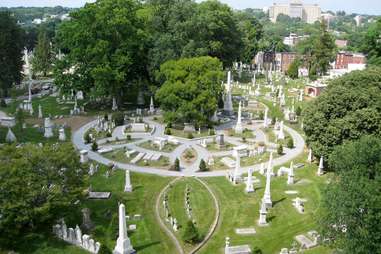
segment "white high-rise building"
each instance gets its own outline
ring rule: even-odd
[[[270,20],[275,23],[279,14],[282,14],[290,16],[292,18],[299,18],[304,21],[311,24],[321,19],[321,8],[316,4],[304,4],[299,0],[292,0],[291,2],[286,4],[282,4],[274,3],[273,6],[269,7],[269,12]]]

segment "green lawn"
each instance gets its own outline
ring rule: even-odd
[[[27,128],[23,129],[22,129],[20,125],[17,124],[16,126],[12,128],[12,130],[16,137],[17,141],[17,142],[24,143],[30,142],[33,143],[54,143],[58,142],[58,129],[54,129],[53,131],[54,135],[52,138],[45,138],[44,135],[44,131],[27,124]],[[0,127],[0,143],[4,143],[8,130],[8,128],[4,127]],[[69,128],[65,128],[66,139],[69,141],[71,136],[71,132]]]
[[[48,96],[43,96],[45,97],[38,98],[34,98],[32,99],[32,103],[34,111],[34,116],[37,117],[38,115],[38,106],[41,105],[42,107],[42,112],[44,117],[46,117],[50,115],[52,116],[59,115],[69,115],[71,110],[74,106],[73,102],[72,104],[65,103],[61,104],[57,104],[56,97]],[[9,114],[14,114],[18,106],[21,102],[22,101],[13,101],[12,103],[5,108],[0,108],[0,110],[1,110]],[[82,102],[78,101],[78,106],[80,106]]]
[[[131,160],[138,154],[137,152],[131,155],[130,158],[127,157],[124,149],[117,149],[110,152],[102,154],[104,157],[117,162],[124,163],[130,163]],[[143,159],[137,162],[138,167],[139,166],[154,167],[168,169],[170,165],[169,158],[165,157],[166,156],[161,156],[161,158],[157,161],[151,161],[149,160],[145,162]]]
[[[231,150],[234,146],[233,144],[226,142],[225,141],[225,146],[224,146],[221,148],[219,148],[216,142],[212,142],[214,143],[208,143],[206,149],[209,151],[227,151]]]
[[[195,247],[195,246],[183,242],[182,237],[186,224],[189,219],[186,213],[185,202],[185,192],[186,186],[189,186],[191,190],[190,197],[190,202],[193,215],[192,219],[196,220],[196,226],[201,237],[202,238],[206,236],[215,217],[215,209],[212,197],[208,191],[200,182],[193,178],[184,178],[174,183],[167,192],[169,209],[172,216],[177,219],[179,227],[178,232],[174,232],[176,236],[180,241],[184,249],[188,251]],[[160,211],[163,221],[165,215],[163,206],[161,206],[161,211]],[[169,228],[170,224],[166,222],[166,224]]]
[[[234,137],[239,137],[247,139],[249,138],[253,138],[255,137],[253,131],[245,128],[241,134],[237,134],[234,129],[229,129],[228,131],[228,135]]]
[[[133,232],[128,233],[134,248],[140,253],[150,254],[159,253],[175,253],[175,248],[171,241],[158,225],[156,219],[154,211],[155,202],[158,194],[162,188],[170,182],[171,178],[167,177],[161,177],[145,174],[131,173],[131,179],[133,187],[133,193],[126,193],[123,191],[125,179],[124,171],[119,170],[115,172],[108,178],[104,178],[105,168],[103,165],[99,172],[92,177],[89,181],[94,191],[110,191],[112,194],[110,199],[106,200],[86,200],[78,206],[70,210],[66,211],[65,221],[69,227],[75,227],[76,223],[80,225],[82,220],[80,210],[85,207],[91,209],[91,219],[94,223],[95,227],[92,232],[83,232],[88,233],[103,245],[107,246],[109,250],[113,249],[115,245],[118,231],[118,202],[125,203],[127,215],[142,214],[142,219],[138,221],[129,220],[126,224],[137,224],[137,230]],[[47,232],[44,236],[35,234],[33,238],[20,239],[18,247],[15,251],[22,254],[86,254],[88,252],[59,240],[53,237],[51,233],[51,226],[47,225]]]
[[[221,222],[218,229],[206,246],[202,249],[200,253],[222,253],[225,241],[225,237],[230,236],[232,245],[249,244],[253,250],[256,247],[266,254],[279,253],[281,249],[285,247],[290,248],[294,237],[298,234],[305,233],[310,230],[317,229],[315,218],[320,201],[320,191],[326,180],[326,176],[322,177],[316,177],[316,165],[307,165],[306,167],[295,170],[296,180],[307,179],[312,182],[308,184],[296,184],[293,186],[286,186],[287,176],[281,177],[273,178],[271,185],[271,193],[274,206],[270,211],[267,218],[270,222],[269,227],[260,227],[256,224],[259,217],[260,199],[263,198],[265,178],[259,174],[255,174],[262,182],[256,185],[256,192],[251,194],[246,194],[244,191],[245,185],[234,186],[223,177],[207,178],[205,180],[216,194],[220,203],[221,211]],[[284,190],[295,190],[299,191],[298,197],[309,199],[305,204],[306,214],[299,214],[290,202],[298,195],[285,195]],[[235,234],[234,228],[255,227],[257,234],[253,236],[240,236]],[[323,247],[305,253],[330,253],[330,250]],[[305,162],[306,154],[299,160]]]
[[[159,148],[160,147],[156,144],[152,144],[152,141],[150,140],[145,142],[144,142],[138,145],[139,146],[146,149],[156,151],[160,151]],[[161,151],[164,152],[169,152],[167,153],[174,151],[178,146],[179,145],[169,144],[171,143],[166,143]]]
[[[171,133],[171,135],[174,136],[185,138],[189,138],[189,134],[191,134],[193,138],[196,138],[210,136],[209,131],[207,130],[201,130],[201,132],[199,135],[198,131],[190,133],[189,132],[185,132],[182,130],[171,128],[170,127]]]

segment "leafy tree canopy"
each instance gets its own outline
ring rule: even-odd
[[[221,82],[223,77],[222,66],[221,62],[217,58],[207,57],[200,57],[196,58],[186,58],[175,61],[175,60],[168,61],[161,66],[158,78],[163,84],[156,94],[156,99],[161,104],[161,108],[165,111],[164,117],[167,122],[196,123],[201,125],[207,123],[209,118],[213,115],[217,108],[218,101],[221,96],[222,92]]]
[[[381,139],[371,136],[364,136],[359,140],[347,143],[341,146],[336,147],[331,155],[330,166],[336,173],[331,180],[323,194],[323,198],[320,224],[322,228],[323,237],[332,240],[331,244],[344,252],[357,254],[364,253],[381,253],[381,213],[380,207],[381,201],[381,194],[380,190],[381,180]]]
[[[22,78],[21,74],[23,63],[22,59],[23,41],[23,30],[18,26],[15,18],[11,16],[10,12],[1,11],[0,14],[0,81],[0,97],[4,97],[8,95],[8,90],[13,86],[11,85],[20,83]]]
[[[74,202],[81,196],[83,181],[83,171],[79,162],[79,157],[70,143],[58,145],[46,145],[42,148],[31,144],[21,147],[17,147],[13,145],[7,145],[0,148],[0,192],[0,245],[4,246],[7,245],[12,247],[20,241],[19,236],[31,233],[46,227],[65,213],[65,209],[72,207]]]
[[[307,142],[313,150],[315,155],[319,157],[323,156],[328,159],[335,146],[340,145],[348,140],[354,140],[359,138],[365,134],[373,134],[381,137],[381,68],[370,68],[363,71],[356,71],[352,72],[332,81],[321,95],[315,100],[307,105],[303,112],[304,118],[304,128],[307,138]]]

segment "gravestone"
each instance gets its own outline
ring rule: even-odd
[[[8,128],[8,130],[5,140],[7,143],[11,143],[16,142],[17,138],[16,140],[16,137],[10,128]]]
[[[94,226],[93,222],[91,220],[90,216],[91,212],[90,209],[86,208],[85,208],[81,210],[82,214],[82,228],[83,228],[88,231],[92,229]]]

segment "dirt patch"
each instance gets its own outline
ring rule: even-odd
[[[73,117],[68,117],[60,119],[54,119],[51,121],[55,124],[60,125],[66,124],[70,127],[72,131],[76,131],[77,130],[84,125],[89,122],[96,119],[92,116],[71,116]],[[31,118],[26,120],[27,123],[30,124],[34,125],[37,124],[41,126],[43,125],[43,119]]]

